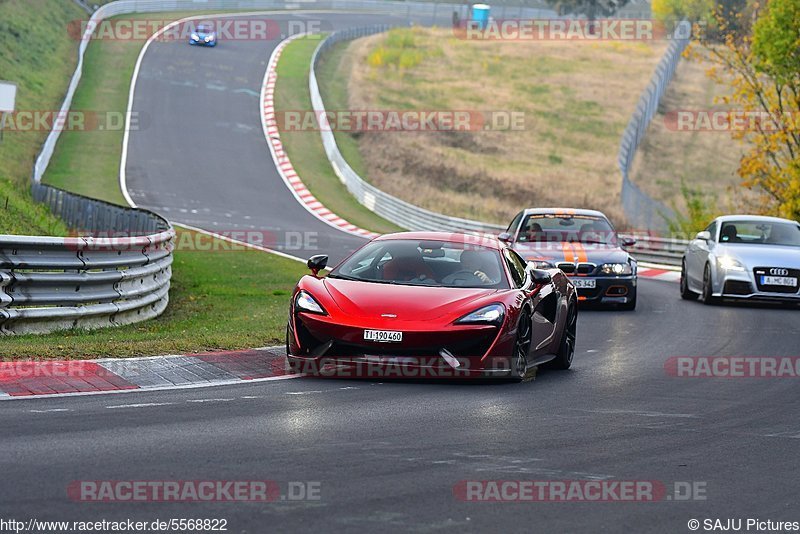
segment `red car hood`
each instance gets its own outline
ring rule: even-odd
[[[520,243],[513,243],[513,247],[525,260],[543,259],[555,262],[589,262],[597,264],[608,263],[627,263],[627,253],[618,246],[597,244],[589,244],[566,242],[540,242]]]
[[[379,317],[384,314],[396,314],[396,320],[419,321],[428,321],[451,315],[463,315],[474,310],[473,302],[496,293],[495,289],[447,288],[373,283],[325,278],[324,284],[329,294],[336,304],[345,314],[356,317]]]

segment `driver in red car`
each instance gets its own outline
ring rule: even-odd
[[[460,262],[463,269],[471,272],[486,285],[493,285],[498,283],[500,279],[501,273],[497,272],[496,262],[490,255],[487,259],[486,254],[492,254],[488,251],[466,250],[460,254]]]

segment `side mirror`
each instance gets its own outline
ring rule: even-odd
[[[511,234],[507,232],[503,232],[498,235],[498,240],[499,240],[506,243],[511,243],[513,238]]]
[[[313,275],[317,276],[319,271],[325,268],[327,264],[328,260],[328,255],[315,255],[310,258],[307,262],[307,267],[311,270]]]
[[[539,269],[530,269],[531,275],[534,282],[538,285],[544,285],[548,284],[552,281],[552,277],[548,271]]]
[[[637,242],[635,238],[627,236],[625,236],[620,238],[620,242],[623,247],[629,247],[634,246]]]
[[[712,237],[710,232],[708,231],[702,231],[697,233],[695,239],[700,240],[706,241],[710,241]]]

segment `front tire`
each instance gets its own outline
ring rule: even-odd
[[[567,318],[558,353],[556,358],[550,362],[550,367],[559,370],[565,370],[570,369],[574,356],[576,342],[577,322],[577,307],[576,303],[572,303],[569,308]]]
[[[524,379],[527,372],[527,358],[532,341],[532,321],[530,316],[526,310],[523,310],[517,329],[517,336],[511,361],[510,377],[512,381],[520,382]]]
[[[688,279],[685,261],[682,261],[681,270],[680,290],[681,298],[685,300],[696,300],[699,295],[689,289],[688,284]]]
[[[710,267],[707,263],[704,270],[703,283],[703,303],[707,305],[714,305],[718,303],[719,299],[713,296],[713,293]]]

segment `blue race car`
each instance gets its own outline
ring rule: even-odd
[[[216,33],[210,25],[203,24],[199,24],[196,28],[194,32],[190,35],[189,44],[194,45],[209,46],[214,47],[217,43],[217,37]]]

